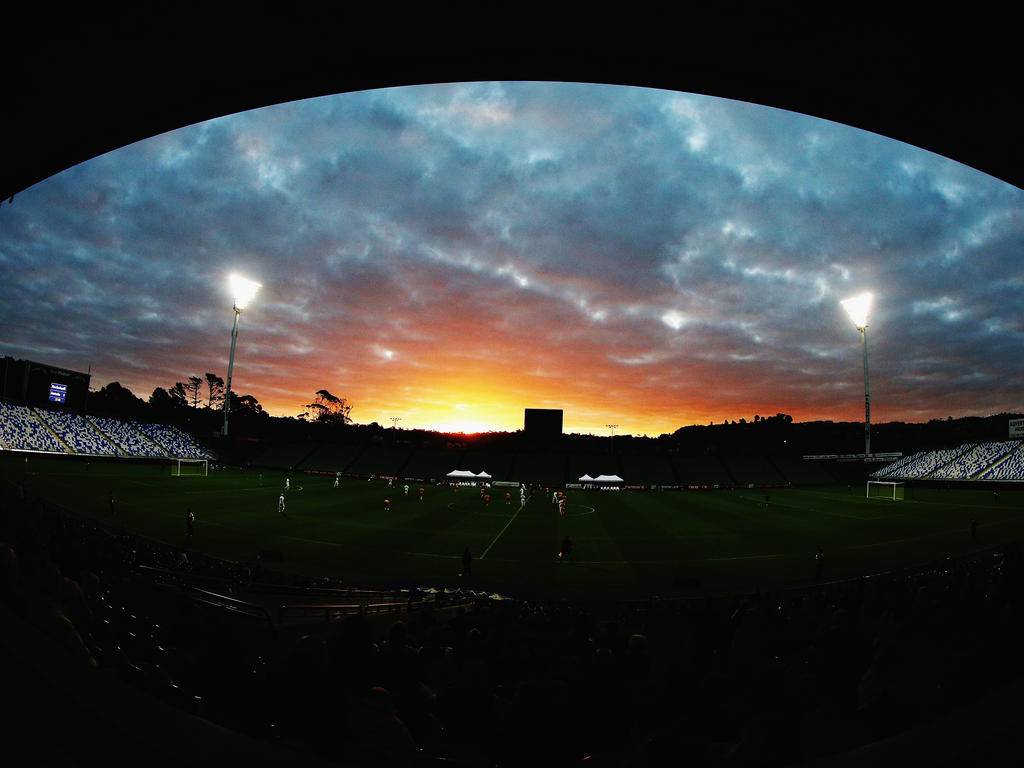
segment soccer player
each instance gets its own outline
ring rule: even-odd
[[[419,492],[419,501],[423,502],[425,491],[424,487],[420,487]]]
[[[279,513],[283,516],[287,517],[285,510],[285,496],[283,492],[279,495],[279,501],[278,505]]]
[[[340,483],[340,475],[336,474],[334,481],[333,487],[338,490]]]
[[[285,483],[285,491],[289,491],[290,489],[290,478],[286,476]]]
[[[406,495],[407,497],[409,490],[409,486],[410,485],[406,484],[404,486],[404,495]]]
[[[558,493],[553,491],[552,496],[552,503],[557,505],[558,501]]]
[[[511,503],[511,499],[510,492],[506,492],[505,497],[506,505],[510,505]]]
[[[385,511],[389,511],[390,509],[390,500],[386,498],[384,501],[384,507]]]
[[[490,498],[489,494],[485,494],[483,498],[484,498],[484,502],[485,508],[490,506],[489,505]]]

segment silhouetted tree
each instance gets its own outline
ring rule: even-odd
[[[117,382],[112,382],[90,395],[89,406],[90,411],[99,414],[104,414],[120,418],[135,418],[145,415],[147,403]]]
[[[351,407],[345,398],[335,396],[325,389],[316,391],[316,398],[314,402],[305,406],[309,411],[313,420],[322,423],[341,425],[351,423],[350,413]]]
[[[225,385],[224,380],[220,377],[208,371],[205,375],[205,380],[207,387],[207,408],[216,408],[223,404]]]

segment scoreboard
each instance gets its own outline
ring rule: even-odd
[[[540,409],[526,408],[524,416],[524,431],[528,437],[535,439],[548,440],[556,438],[562,434],[563,428],[563,411],[559,409]]]
[[[0,361],[0,397],[11,402],[81,412],[85,410],[90,380],[90,374],[32,361],[3,357]]]

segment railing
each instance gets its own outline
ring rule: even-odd
[[[372,615],[407,612],[408,608],[408,601],[394,602],[374,603],[320,604],[287,604],[281,605],[278,611],[278,623],[283,623],[288,620],[303,619],[320,619],[327,621],[353,615]]]

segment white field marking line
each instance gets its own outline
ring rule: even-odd
[[[479,516],[505,518],[505,514],[499,513],[495,513],[475,511],[472,511],[469,513],[475,516]],[[449,510],[456,511],[454,507],[454,502],[447,504]]]
[[[284,536],[283,539],[293,540],[302,542],[338,547],[342,547],[346,545],[336,542],[332,542],[320,540],[316,540],[289,536]]]
[[[490,550],[520,513],[524,507],[520,505],[513,516],[507,521],[505,525],[488,546],[481,555],[479,559],[482,561]]]
[[[963,535],[965,530],[958,528],[944,531],[938,531],[913,537],[903,538],[858,545],[850,545],[842,548],[845,549],[860,549],[886,545],[891,544],[898,544],[942,536],[957,535]],[[984,523],[979,523],[979,528],[1015,521],[1012,517]]]
[[[405,552],[404,555],[444,559],[459,559],[460,556],[456,555],[448,555],[432,553],[412,552]]]

